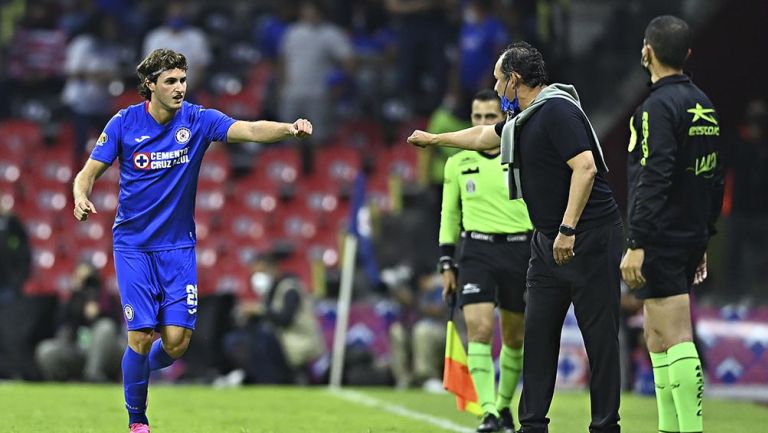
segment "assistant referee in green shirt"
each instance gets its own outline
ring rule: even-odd
[[[484,414],[477,432],[515,431],[510,405],[522,368],[522,347],[523,343],[526,276],[530,254],[530,233],[533,228],[523,199],[510,200],[506,174],[507,166],[500,163],[500,147],[491,150],[479,151],[461,151],[448,159],[445,168],[439,241],[442,252],[439,265],[443,276],[444,294],[447,300],[458,287],[458,305],[462,308],[468,330],[468,364]],[[483,90],[472,101],[472,125],[493,125],[503,120],[499,99],[493,90]],[[494,365],[491,352],[494,323],[494,309],[497,304],[500,309],[500,324],[503,343],[499,362],[501,370],[498,397],[494,403]],[[453,263],[455,248],[460,236],[464,239],[458,261],[459,272],[457,284]]]

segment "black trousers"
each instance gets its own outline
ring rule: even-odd
[[[519,409],[519,420],[522,426],[521,433],[547,433],[549,421],[547,417],[554,391],[558,362],[562,326],[569,306],[573,303],[578,324],[583,336],[590,365],[590,391],[592,419],[589,432],[619,432],[620,364],[618,336],[619,324],[620,277],[619,265],[623,246],[623,233],[621,220],[577,233],[574,250],[575,255],[569,264],[560,267],[555,263],[552,250],[554,240],[537,231],[531,243],[531,258],[527,279],[527,304],[525,314],[525,325],[523,387]]]

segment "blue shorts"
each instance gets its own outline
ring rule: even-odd
[[[162,326],[171,325],[194,329],[197,315],[197,280],[195,250],[194,246],[172,250],[147,252],[139,251],[114,251],[116,276],[121,298],[122,307],[128,330],[157,329]]]

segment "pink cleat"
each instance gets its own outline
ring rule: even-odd
[[[134,424],[130,424],[129,429],[130,427],[130,433],[150,433],[150,430],[148,425],[147,424],[137,423],[132,423]]]

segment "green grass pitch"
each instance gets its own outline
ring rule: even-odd
[[[430,394],[419,391],[399,391],[381,388],[357,388],[334,393],[323,387],[306,388],[290,387],[248,387],[221,390],[198,386],[160,386],[150,386],[149,415],[153,433],[399,433],[417,433],[472,432],[478,421],[473,416],[456,411],[452,396],[445,394]],[[0,385],[0,433],[127,433],[126,416],[123,406],[121,387],[114,385],[99,386],[72,384],[27,384],[10,382]],[[768,408],[750,403],[705,399],[705,431],[746,433],[768,431]],[[586,432],[589,419],[589,395],[582,392],[558,392],[555,397],[551,411],[550,433]],[[656,410],[653,398],[623,395],[621,411],[623,433],[652,433],[656,431]]]

